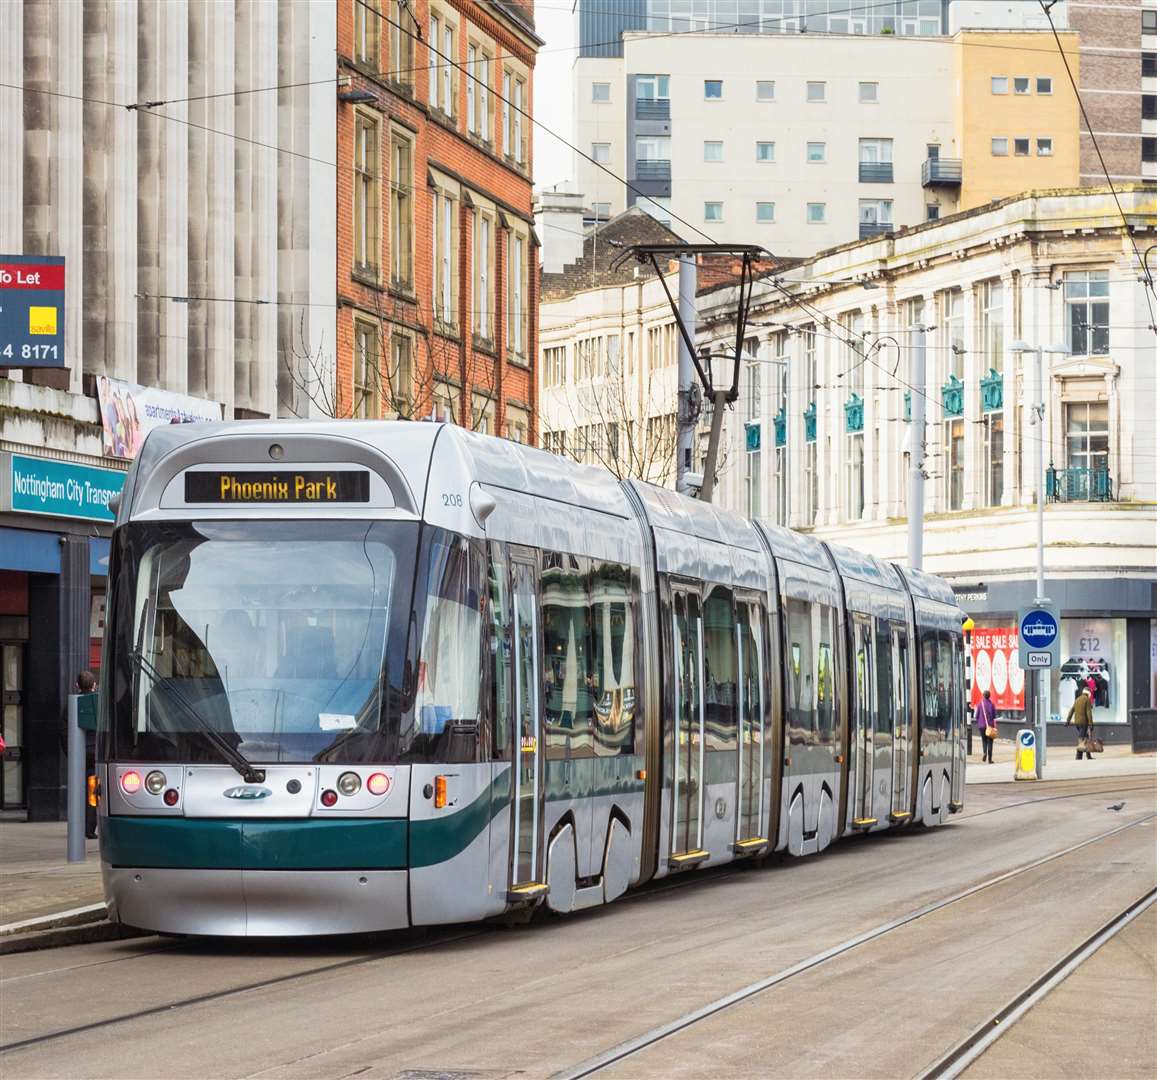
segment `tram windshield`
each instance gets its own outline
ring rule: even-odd
[[[222,761],[211,732],[215,732],[252,763],[386,761],[398,753],[389,714],[399,707],[417,525],[362,521],[280,522],[235,522],[128,526],[124,531],[114,609],[110,754],[122,760]]]

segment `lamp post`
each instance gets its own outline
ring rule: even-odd
[[[1036,595],[1034,603],[1039,606],[1048,602],[1044,592],[1044,515],[1045,481],[1044,444],[1047,437],[1045,421],[1047,402],[1043,365],[1044,353],[1068,355],[1068,347],[1057,345],[1045,347],[1032,346],[1020,339],[1010,345],[1014,353],[1035,353],[1035,390],[1037,401],[1033,404],[1029,423],[1040,428],[1036,444],[1036,478],[1035,491],[1037,526],[1036,555]],[[1047,753],[1047,705],[1041,692],[1042,680],[1041,672],[1035,669],[1033,686],[1034,713],[1039,719],[1039,752],[1037,756],[1037,777],[1041,777]]]

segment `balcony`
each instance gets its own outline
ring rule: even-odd
[[[922,186],[926,188],[939,186],[958,187],[962,184],[962,159],[929,158],[922,164]]]
[[[1113,492],[1111,478],[1107,464],[1091,467],[1073,467],[1062,469],[1049,466],[1046,473],[1046,498],[1052,502],[1102,502],[1113,501]]]
[[[635,120],[642,120],[663,121],[670,120],[670,102],[669,98],[656,99],[652,98],[638,98],[635,103]]]
[[[893,164],[889,162],[859,162],[859,183],[893,183]]]
[[[635,164],[635,178],[641,180],[671,180],[671,160],[660,160],[650,159],[648,160],[637,160]]]
[[[859,227],[859,239],[863,240],[878,236],[889,234],[894,230],[893,224],[889,222],[860,222]]]

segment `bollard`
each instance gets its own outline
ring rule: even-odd
[[[1036,737],[1033,731],[1027,728],[1018,731],[1016,739],[1014,780],[1038,780],[1036,754]]]
[[[86,771],[86,737],[78,722],[80,695],[70,694],[68,698],[67,813],[67,861],[71,863],[84,861],[86,856],[85,835],[85,807],[87,790]]]

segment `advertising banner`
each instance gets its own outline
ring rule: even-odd
[[[65,363],[64,347],[65,259],[59,256],[0,255],[0,368],[62,368]]]
[[[1025,711],[1024,695],[1025,677],[1019,663],[1019,644],[1017,627],[1010,626],[997,628],[974,627],[971,638],[973,680],[970,705],[974,708],[981,699],[984,691],[988,689],[992,701],[999,711]]]
[[[102,376],[97,380],[104,456],[124,460],[134,459],[148,432],[156,427],[179,423],[220,421],[224,417],[221,403],[124,382]]]
[[[42,458],[13,454],[10,458],[10,474],[5,485],[9,493],[8,508],[13,511],[111,523],[116,518],[109,506],[110,500],[121,492],[125,479],[125,472]]]

